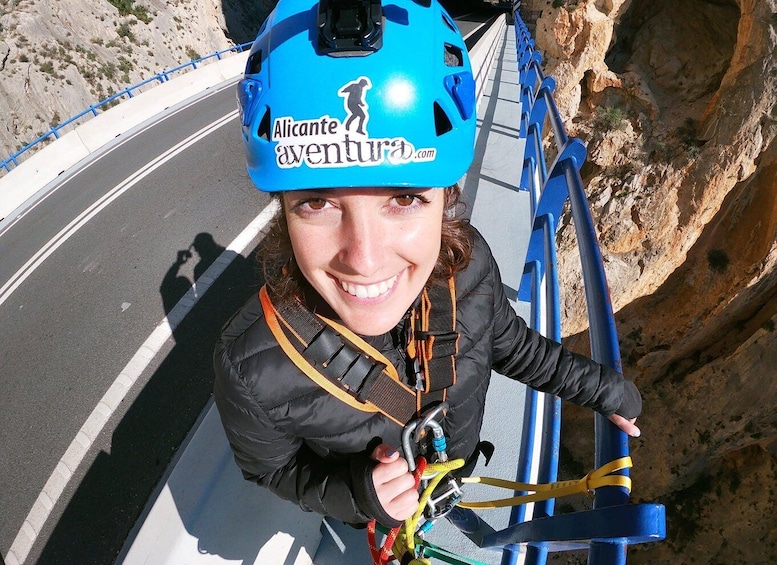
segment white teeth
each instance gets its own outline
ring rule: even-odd
[[[388,280],[376,284],[366,285],[357,285],[350,283],[339,281],[343,290],[354,296],[361,299],[366,298],[376,298],[381,295],[385,294],[388,290],[392,288],[398,277],[398,275],[396,275]]]

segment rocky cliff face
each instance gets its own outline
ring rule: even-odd
[[[773,563],[777,557],[777,494],[773,488],[777,450],[777,380],[772,373],[777,356],[777,242],[777,3],[773,0],[578,0],[523,2],[536,16],[536,43],[546,57],[546,72],[558,79],[557,99],[570,132],[587,142],[590,160],[582,172],[600,236],[619,332],[625,372],[644,392],[643,438],[631,442],[636,467],[633,474],[637,499],[661,501],[668,506],[668,542],[631,551],[631,563]],[[568,222],[559,231],[561,271],[568,345],[587,350],[586,324],[573,232]],[[590,467],[590,416],[570,408],[565,424],[565,441],[575,455]]]
[[[108,96],[159,72],[233,45],[252,40],[271,5],[271,0],[79,0],[0,0],[0,143],[2,158],[22,147],[49,129]]]

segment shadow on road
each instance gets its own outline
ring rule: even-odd
[[[137,382],[135,395],[125,398],[126,410],[118,409],[112,418],[120,419],[111,438],[110,451],[98,453],[83,479],[77,487],[37,561],[39,565],[80,565],[113,563],[121,546],[174,455],[210,397],[213,383],[212,355],[213,347],[222,327],[231,316],[263,284],[251,250],[248,259],[238,255],[174,331],[174,344],[159,353],[147,370],[151,375],[145,384]],[[196,290],[197,280],[224,249],[207,232],[194,236],[191,249],[178,252],[176,260],[164,276],[160,288],[166,315],[193,284],[180,272],[185,262],[198,255],[193,283]]]

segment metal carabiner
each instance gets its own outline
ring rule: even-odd
[[[413,420],[404,427],[402,435],[402,448],[404,457],[407,461],[409,472],[413,473],[417,467],[414,459],[414,454],[413,445],[411,440],[411,436],[417,427],[418,425],[418,420]]]
[[[437,455],[439,462],[444,462],[448,460],[447,453],[447,444],[443,428],[436,418],[441,412],[444,417],[450,405],[446,402],[442,402],[430,410],[420,421],[415,429],[414,438],[415,443],[419,443],[423,437],[424,432],[427,428],[431,429],[433,438],[432,445]]]
[[[433,437],[432,445],[436,452],[439,461],[443,462],[448,460],[446,451],[447,447],[444,431],[441,425],[437,422],[436,417],[443,413],[443,418],[449,407],[448,402],[443,402],[428,411],[423,417],[412,421],[404,427],[402,435],[402,447],[404,456],[408,464],[409,472],[414,472],[416,468],[413,446],[415,444],[419,444],[422,439],[427,428],[431,429]]]
[[[436,418],[441,412],[444,417],[450,405],[446,402],[442,402],[431,409],[421,418],[417,420],[418,424],[416,430],[413,440],[417,443],[422,439],[423,430],[428,427],[432,428],[434,434],[435,432],[435,428],[439,429],[442,434],[442,429],[436,419]]]

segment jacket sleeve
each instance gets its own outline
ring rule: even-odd
[[[355,484],[365,477],[370,463],[365,455],[331,461],[320,456],[307,446],[303,440],[277,427],[271,420],[231,360],[224,344],[220,342],[215,349],[214,364],[216,376],[214,386],[214,399],[237,464],[246,479],[265,487],[280,497],[298,505],[304,510],[330,516],[348,523],[366,523],[372,518],[361,509],[354,493]]]
[[[491,256],[492,270],[496,275],[493,287],[494,293],[494,325],[495,336],[493,369],[501,374],[518,380],[540,391],[555,394],[564,399],[595,410],[606,416],[613,414],[619,409],[624,395],[624,380],[621,374],[584,356],[570,352],[560,344],[547,338],[527,327],[526,323],[514,312],[504,293],[495,260]]]

